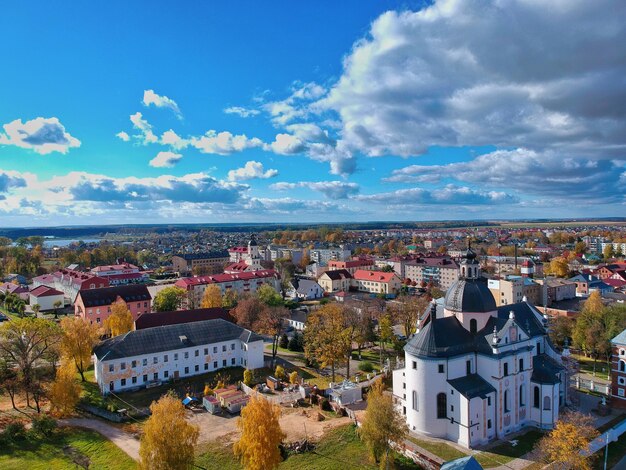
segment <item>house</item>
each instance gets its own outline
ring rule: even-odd
[[[318,278],[318,283],[326,293],[344,291],[348,291],[351,285],[352,275],[347,270],[339,269],[338,270],[326,271]]]
[[[486,283],[482,281],[476,255],[469,247],[460,266],[459,280],[451,286],[444,299],[433,302],[421,318],[418,330],[405,346],[404,366],[393,371],[393,399],[411,431],[456,442],[467,448],[483,445],[529,426],[550,430],[557,421],[561,407],[566,404],[569,379],[559,354],[554,350],[548,337],[547,320],[531,303],[523,302],[498,307]]]
[[[200,275],[222,273],[224,266],[230,261],[230,256],[227,250],[214,250],[209,252],[185,253],[173,254],[172,259],[173,269],[183,275],[193,274]]]
[[[154,312],[149,315],[141,315],[135,321],[135,330],[184,323],[191,323],[201,321],[216,319],[222,319],[233,322],[234,320],[226,310],[220,307],[204,308],[190,310],[185,310],[161,312]]]
[[[29,292],[28,287],[19,284],[15,284],[12,282],[8,282],[0,284],[0,292],[5,295],[12,294],[17,295],[21,299],[25,301],[29,301]]]
[[[565,279],[551,277],[547,277],[549,278],[537,279],[535,281],[542,286],[543,296],[541,304],[543,305],[550,306],[554,303],[564,300],[572,299],[576,297],[576,283]]]
[[[223,294],[229,290],[233,290],[240,295],[246,293],[254,293],[262,284],[268,284],[278,291],[280,290],[280,281],[277,273],[273,270],[257,270],[255,271],[229,274],[229,273],[184,278],[176,281],[175,285],[186,290],[188,294],[188,308],[196,308],[200,306],[205,291],[208,285],[214,284],[218,286]]]
[[[355,271],[361,269],[361,270],[374,269],[374,261],[370,259],[358,259],[356,260],[350,260],[346,261],[332,260],[328,262],[328,270],[337,270],[342,269],[347,271],[351,274],[354,274]]]
[[[79,271],[67,269],[62,269],[53,273],[40,276],[33,278],[33,289],[42,285],[51,287],[64,293],[64,296],[68,299],[70,304],[74,305],[78,294],[81,290],[104,288],[109,287],[109,281],[107,278]]]
[[[380,294],[397,294],[401,288],[401,279],[393,272],[388,272],[365,270],[357,270],[354,274],[351,282],[351,286],[362,292],[366,292]]]
[[[29,294],[29,303],[31,307],[37,304],[42,312],[52,310],[56,308],[64,306],[64,293],[53,288],[42,285],[33,289]]]
[[[611,364],[611,405],[616,408],[626,409],[626,329],[611,340],[612,351]]]
[[[314,300],[323,297],[324,289],[314,280],[303,278],[295,277],[291,282],[290,288],[287,291],[287,297],[297,300]]]
[[[309,314],[305,311],[297,309],[298,310],[290,310],[288,316],[284,317],[283,319],[287,326],[294,328],[295,330],[302,331],[305,329],[306,323]]]
[[[229,367],[261,368],[264,364],[263,353],[263,338],[255,333],[223,319],[216,319],[190,323],[176,324],[131,331],[122,335],[105,340],[94,348],[94,364],[95,378],[101,392],[106,395],[110,392],[121,392],[167,381],[212,372]]]
[[[332,384],[329,392],[330,400],[336,403],[340,406],[345,406],[362,401],[362,388],[357,384],[348,380],[344,380],[343,382]]]
[[[146,286],[138,284],[136,285],[130,285],[110,287],[99,289],[91,289],[80,291],[78,295],[74,306],[75,310],[75,315],[89,321],[91,323],[103,323],[110,316],[112,304],[120,302],[124,303],[130,311],[134,321],[138,319],[140,315],[146,314],[151,312],[151,304],[152,298]]]
[[[118,263],[118,264],[98,266],[89,271],[93,274],[108,279],[110,286],[122,285],[134,283],[149,282],[149,274],[141,271],[139,267],[127,262]]]

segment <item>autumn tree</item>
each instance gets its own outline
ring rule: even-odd
[[[589,445],[599,434],[594,426],[592,417],[578,412],[569,411],[562,414],[560,418],[556,423],[554,429],[537,443],[536,450],[538,455],[541,460],[558,468],[584,470],[591,470],[592,466],[588,455]]]
[[[289,380],[290,384],[294,385],[298,383],[298,372],[296,371],[294,371],[289,374]]]
[[[262,334],[270,336],[272,340],[272,364],[274,364],[278,350],[278,346],[281,334],[283,330],[283,324],[284,318],[288,315],[288,311],[285,307],[279,306],[274,306],[270,307],[264,306],[260,310],[257,318],[254,322],[252,326],[254,330]]]
[[[401,442],[406,435],[408,431],[405,421],[395,408],[391,394],[384,393],[384,385],[381,378],[373,384],[367,397],[367,407],[360,431],[360,435],[370,452],[372,459],[376,462],[381,462],[381,468],[385,468],[385,465],[390,462],[390,442]]]
[[[604,307],[601,295],[599,291],[595,290],[589,296],[585,301],[582,309],[581,313],[584,313],[593,315],[597,315],[601,313]]]
[[[223,303],[221,291],[220,287],[216,284],[211,284],[205,289],[201,303],[201,308],[209,308],[222,307]]]
[[[104,323],[105,329],[109,332],[111,336],[116,336],[127,333],[133,329],[134,320],[130,311],[124,302],[115,302],[111,307],[111,313]]]
[[[564,316],[556,316],[550,318],[550,327],[548,330],[551,341],[559,348],[563,348],[567,339],[568,341],[572,336],[575,325],[575,321],[573,318]]]
[[[84,372],[90,366],[93,347],[99,342],[100,334],[100,329],[97,324],[93,324],[79,317],[66,317],[61,320],[61,327],[62,333],[60,346],[62,357],[73,361],[76,368],[81,376],[81,380],[85,382]]]
[[[155,296],[153,300],[153,307],[156,312],[171,311],[175,311],[181,307],[187,295],[185,290],[176,286],[168,286],[159,291]]]
[[[279,421],[280,415],[280,407],[268,401],[262,397],[253,395],[247,405],[242,409],[240,418],[236,424],[241,432],[241,437],[234,445],[233,450],[246,470],[263,470],[276,468],[282,460],[279,446],[286,436],[280,427]]]
[[[194,451],[199,435],[199,428],[187,422],[184,407],[178,398],[172,394],[168,394],[150,405],[151,415],[145,423],[140,444],[140,467],[145,470],[180,470],[193,468]]]
[[[608,244],[604,247],[603,251],[603,255],[604,259],[608,259],[613,258],[615,253],[614,252],[612,244]]]
[[[235,308],[231,310],[231,314],[236,320],[237,324],[245,328],[252,329],[254,324],[258,319],[261,311],[268,307],[260,301],[258,297],[247,294],[240,298]]]
[[[349,340],[345,330],[344,315],[342,310],[342,306],[336,303],[332,303],[326,305],[309,315],[304,332],[304,349],[305,355],[309,360],[318,362],[324,367],[331,367],[332,377],[332,381],[335,382],[335,370],[337,365],[342,364],[347,355],[350,348]]]
[[[223,295],[222,298],[222,306],[225,308],[232,308],[236,306],[238,302],[238,298],[237,291],[233,289],[227,289]]]
[[[569,270],[567,259],[563,257],[554,257],[550,262],[547,267],[547,272],[557,277],[564,278],[568,276]]]
[[[417,326],[417,322],[421,314],[425,311],[428,306],[428,301],[425,297],[405,296],[401,296],[396,301],[388,303],[388,311],[395,323],[399,323],[403,326],[404,334],[408,337],[415,333]]]
[[[243,382],[245,385],[250,386],[252,385],[253,377],[253,373],[251,370],[247,369],[245,369],[243,375]]]
[[[74,410],[79,400],[82,389],[75,379],[76,372],[76,368],[73,361],[65,358],[57,369],[55,380],[51,383],[48,393],[52,412],[60,417],[64,417],[70,415]]]

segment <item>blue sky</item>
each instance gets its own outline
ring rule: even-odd
[[[15,226],[105,223],[409,220],[483,218],[625,216],[626,78],[626,5],[618,1],[556,1],[549,5],[535,1],[360,1],[332,2],[65,2],[61,4],[25,1],[2,6],[0,34],[4,44],[0,82],[0,223]]]

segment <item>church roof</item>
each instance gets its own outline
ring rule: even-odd
[[[496,391],[494,387],[477,374],[470,374],[465,376],[449,380],[447,382],[467,399],[471,399],[477,397],[485,398],[487,394],[491,393]]]
[[[558,375],[564,368],[554,359],[544,353],[533,357],[533,370],[531,378],[531,382],[546,384],[555,384],[560,382]]]
[[[448,310],[455,312],[490,312],[496,310],[496,304],[492,294],[488,288],[486,282],[479,279],[458,279],[450,288],[446,294],[444,306]]]
[[[467,456],[452,460],[445,463],[441,466],[441,470],[483,470],[483,468],[479,462],[472,456]]]

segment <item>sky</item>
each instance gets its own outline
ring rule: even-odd
[[[54,2],[25,0],[4,3],[0,17],[0,39],[5,46],[0,57],[0,226],[40,226],[141,223],[325,222],[598,217],[626,217],[626,2],[619,0],[461,0],[411,1],[373,0],[297,2],[221,1]]]

